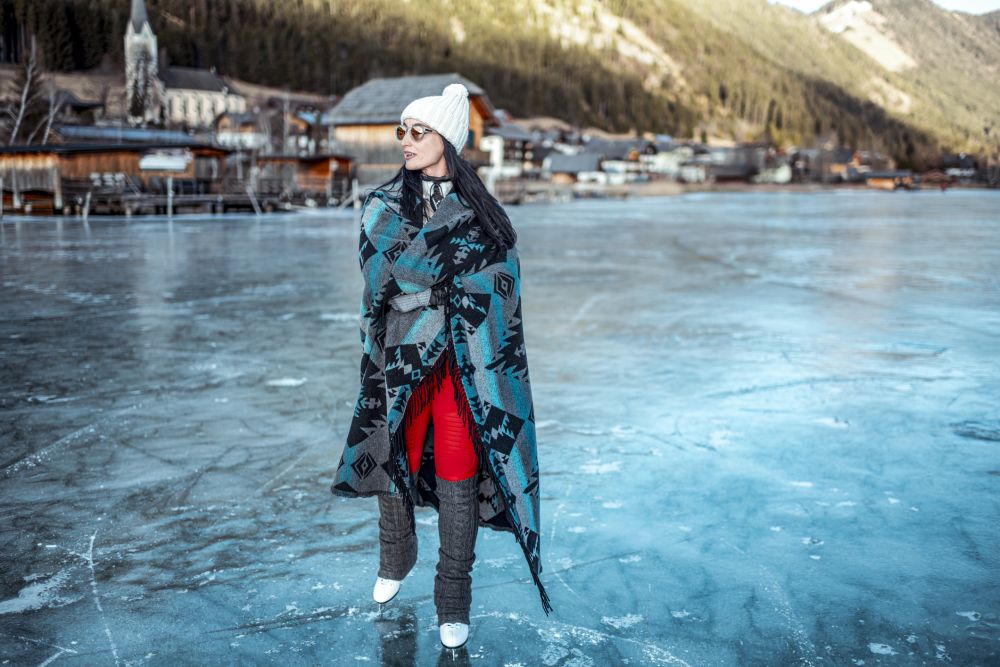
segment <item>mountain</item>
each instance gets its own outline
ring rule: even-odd
[[[984,23],[990,28],[996,31],[1000,34],[1000,10],[997,10],[980,15],[979,16],[979,20]]]
[[[150,21],[172,64],[216,68],[221,73],[241,80],[326,94],[342,94],[371,77],[458,71],[485,88],[495,103],[517,117],[548,116],[616,132],[649,131],[714,140],[753,140],[769,138],[784,146],[803,146],[821,142],[882,150],[906,166],[929,165],[941,149],[973,151],[995,146],[998,80],[996,20],[941,10],[927,0],[836,0],[810,15],[762,0],[661,0],[393,0],[146,0]],[[14,59],[18,36],[35,32],[51,69],[88,70],[103,61],[122,62],[122,38],[131,0],[7,0],[0,11],[0,58]]]
[[[956,150],[974,152],[991,146],[995,152],[1000,144],[1000,12],[979,16],[944,9],[929,0],[834,0],[810,15],[818,24],[868,55],[882,69],[872,74],[889,82],[897,92],[899,117],[937,136]]]
[[[916,124],[907,112],[913,100],[876,61],[799,11],[763,0],[647,0],[624,10],[633,12],[645,8],[641,23],[659,43],[670,43],[683,53],[689,44],[683,63],[698,73],[696,80],[702,83],[716,81],[719,88],[738,95],[734,105],[708,91],[712,103],[703,108],[703,121],[723,134],[742,139],[763,129],[781,144],[807,145],[819,141],[887,151],[904,167],[931,163],[941,147],[934,127]],[[670,18],[681,8],[699,21],[675,38]]]

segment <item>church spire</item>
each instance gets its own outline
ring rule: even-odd
[[[161,110],[162,88],[158,74],[158,56],[157,39],[150,24],[144,0],[132,0],[130,18],[125,30],[124,41],[126,96],[126,114],[131,122],[140,123],[156,119]]]
[[[141,31],[143,24],[149,22],[144,0],[132,0],[131,7],[131,13],[130,22],[133,28],[137,33]]]

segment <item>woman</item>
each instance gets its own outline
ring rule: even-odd
[[[358,257],[365,282],[361,305],[361,387],[347,441],[330,491],[348,497],[378,495],[380,564],[372,596],[380,605],[392,599],[418,558],[413,505],[433,506],[439,513],[440,550],[433,593],[443,645],[452,648],[464,645],[468,637],[474,548],[479,526],[512,532],[524,554],[547,615],[552,610],[540,578],[539,480],[533,407],[521,321],[520,270],[515,233],[505,212],[460,154],[468,137],[469,93],[462,84],[450,84],[441,95],[418,98],[405,107],[396,131],[405,163],[393,179],[369,193],[363,205]]]

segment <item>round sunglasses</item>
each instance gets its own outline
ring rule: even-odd
[[[407,133],[410,132],[414,142],[419,142],[424,136],[426,134],[435,132],[435,130],[425,126],[419,126],[415,125],[411,128],[408,128],[404,125],[400,124],[395,129],[395,136],[399,141],[403,141]]]

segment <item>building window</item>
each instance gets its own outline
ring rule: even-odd
[[[471,149],[475,150],[475,131],[471,129],[468,130],[468,135],[465,147]]]

